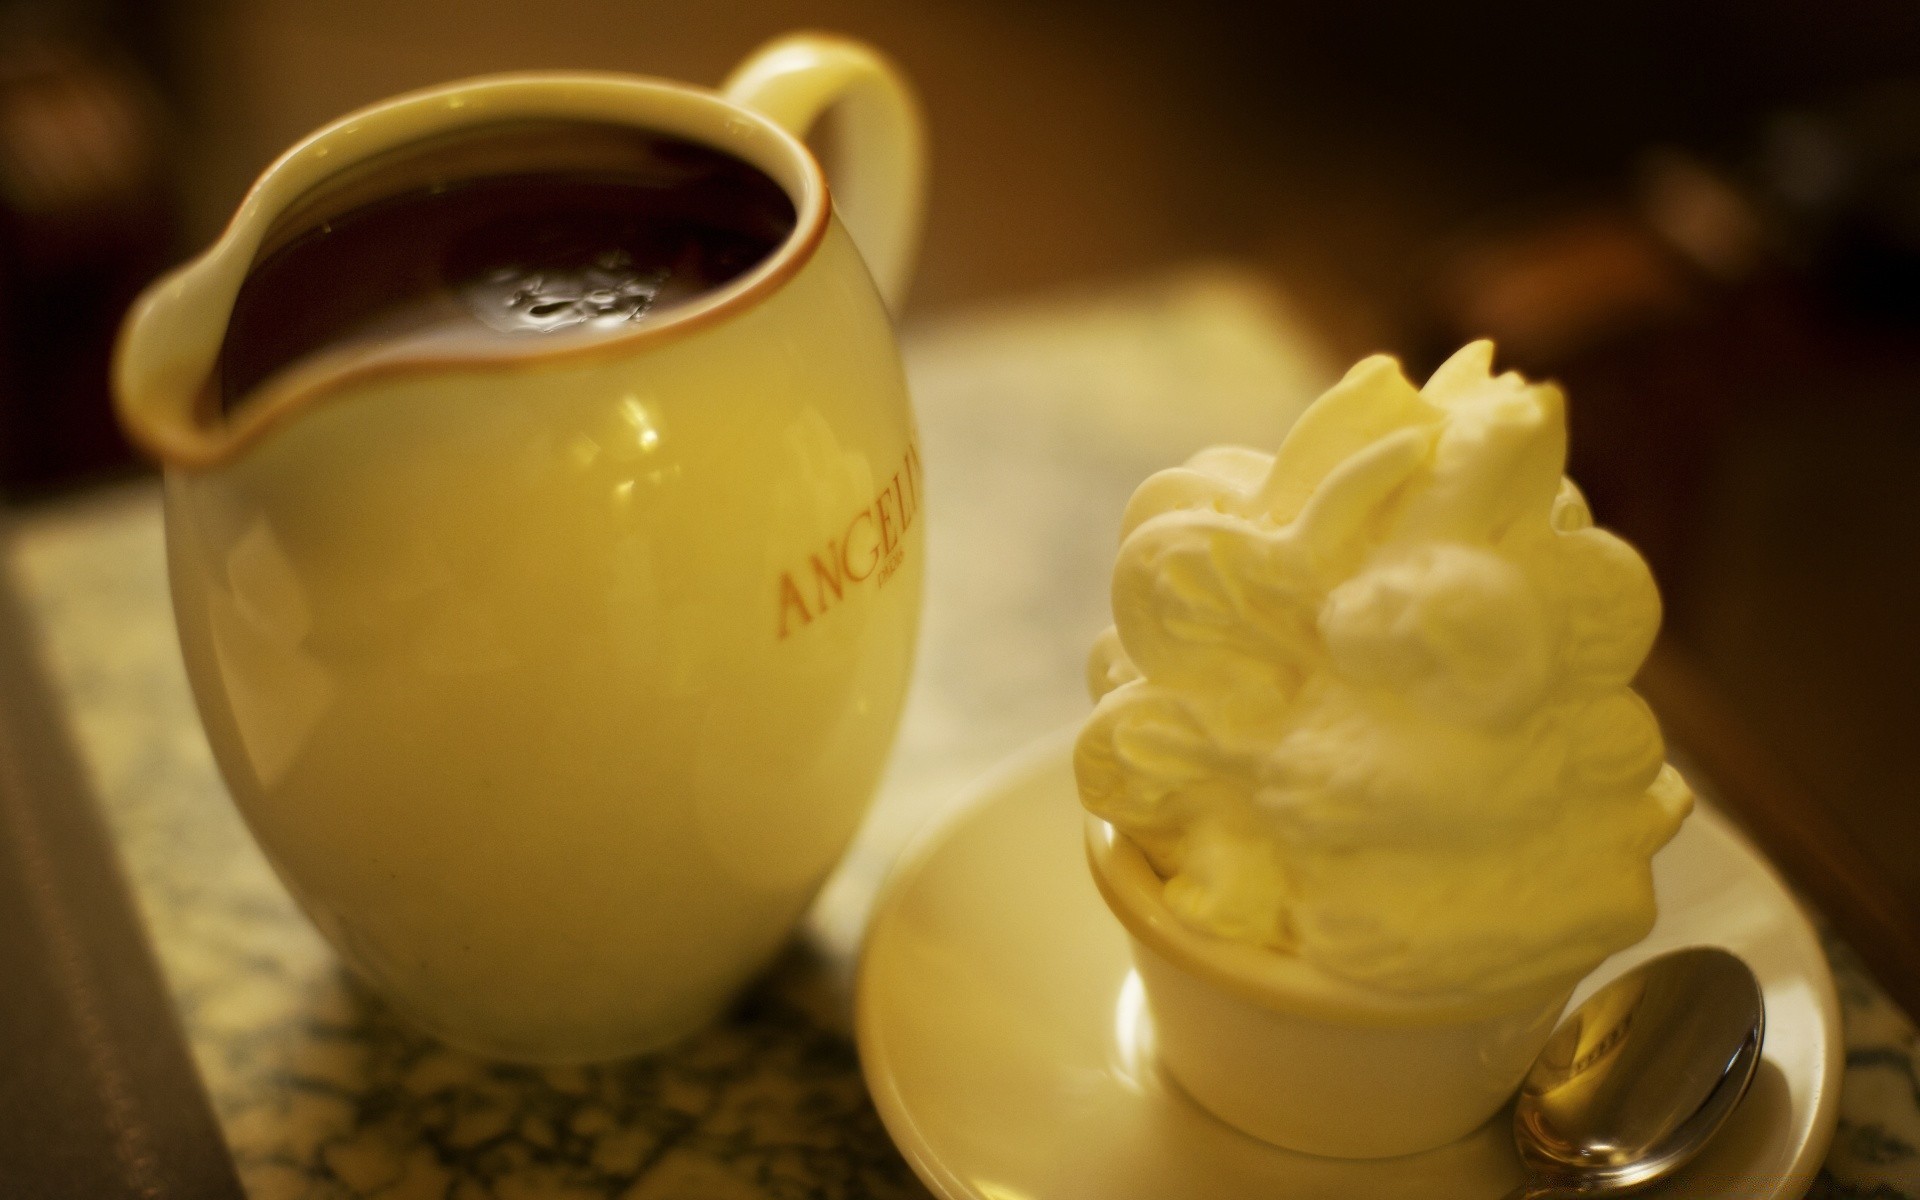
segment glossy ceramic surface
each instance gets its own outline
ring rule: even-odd
[[[513,76],[435,90],[344,118],[276,163],[220,244],[143,300],[122,343],[119,396],[130,427],[165,460],[169,569],[184,655],[211,745],[239,809],[290,890],[342,955],[399,1009],[450,1042],[491,1056],[541,1062],[601,1060],[660,1045],[705,1021],[774,953],[841,852],[867,804],[890,744],[909,675],[924,561],[920,461],[890,317],[851,234],[831,212],[820,170],[791,133],[745,105],[762,90],[801,120],[844,74],[844,44],[828,40],[796,61],[792,41],[770,48],[730,97],[659,82],[603,76]],[[210,372],[231,291],[262,228],[334,170],[443,129],[556,113],[623,122],[709,142],[752,162],[789,190],[800,218],[793,238],[757,270],[676,313],[584,350],[346,370],[249,403],[233,426],[185,403],[181,390]],[[905,282],[897,246],[882,271]]]
[[[1239,1133],[1200,1110],[1156,1065],[1152,1025],[1125,936],[1094,888],[1082,856],[1083,823],[1064,737],[1037,747],[986,782],[963,815],[925,840],[893,877],[871,926],[859,979],[858,1032],[864,1072],[889,1130],[923,1179],[941,1197],[974,1200],[1062,1200],[1089,1195],[1128,1200],[1271,1196],[1333,1200],[1488,1200],[1520,1181],[1506,1112],[1458,1142],[1417,1156],[1348,1162],[1289,1153]],[[1643,1194],[1704,1200],[1798,1197],[1809,1186],[1835,1125],[1841,1066],[1838,1007],[1829,970],[1810,926],[1770,868],[1715,812],[1702,809],[1654,862],[1660,919],[1649,939],[1603,964],[1575,995],[1575,1002],[1630,964],[1685,944],[1725,945],[1752,965],[1765,993],[1769,1022],[1765,1054],[1751,1092],[1716,1141],[1677,1178]]]

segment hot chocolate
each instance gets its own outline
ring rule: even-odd
[[[294,228],[284,221],[255,263],[235,303],[221,357],[221,401],[229,411],[273,377],[324,355],[390,352],[406,343],[528,340],[530,350],[550,333],[612,334],[724,286],[766,259],[793,232],[796,211],[785,192],[757,169],[704,145],[639,130],[575,122],[527,122],[503,142],[496,132],[482,157],[450,143],[423,172],[419,156],[408,159],[407,177],[383,177],[377,165],[305,206]]]

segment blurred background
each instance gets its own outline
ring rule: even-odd
[[[1602,5],[1466,0],[1443,4],[1104,0],[750,0],[724,5],[631,0],[15,0],[0,6],[0,489],[23,504],[137,471],[106,415],[104,364],[118,315],[144,281],[213,237],[251,179],[284,145],[343,111],[395,92],[467,74],[522,68],[606,68],[712,83],[761,39],[801,26],[867,37],[896,56],[923,93],[936,153],[928,241],[908,324],[1029,294],[1123,282],[1198,259],[1242,263],[1271,277],[1339,359],[1386,349],[1421,372],[1469,336],[1496,336],[1503,364],[1564,381],[1573,397],[1574,466],[1600,517],[1645,548],[1669,598],[1668,637],[1647,683],[1670,728],[1707,759],[1763,841],[1910,1000],[1920,973],[1920,808],[1909,749],[1920,733],[1920,472],[1920,8],[1905,0],[1629,0]]]

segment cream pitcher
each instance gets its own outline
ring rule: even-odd
[[[923,582],[922,468],[889,312],[907,283],[923,205],[923,135],[912,95],[885,59],[854,41],[801,34],[761,48],[718,90],[608,74],[502,74],[408,94],[341,118],[290,149],[262,175],[217,243],[143,295],[123,328],[113,379],[123,426],[163,466],[169,574],[184,658],[210,743],[236,804],[287,887],[343,958],[396,1008],[448,1042],[497,1058],[550,1063],[602,1060],[659,1046],[709,1021],[781,945],[850,837],[877,783],[907,686]],[[685,287],[621,249],[544,273],[505,267],[461,283],[532,326],[511,330],[385,327],[369,316],[352,335],[327,332],[334,309],[366,315],[440,227],[442,199],[511,193],[499,224],[467,239],[539,239],[520,214],[546,178],[616,183],[640,156],[671,185],[658,193],[684,224],[771,198],[784,222],[751,262],[727,249],[723,273]],[[839,152],[827,173],[798,139],[831,110]]]

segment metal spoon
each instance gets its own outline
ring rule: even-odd
[[[1503,1200],[1541,1200],[1561,1196],[1615,1196],[1645,1188],[1665,1178],[1694,1157],[1740,1102],[1757,1068],[1764,1031],[1764,1007],[1757,979],[1743,961],[1722,949],[1692,948],[1654,958],[1601,988],[1559,1026],[1532,1067],[1521,1089],[1514,1116],[1515,1140],[1528,1177]]]

